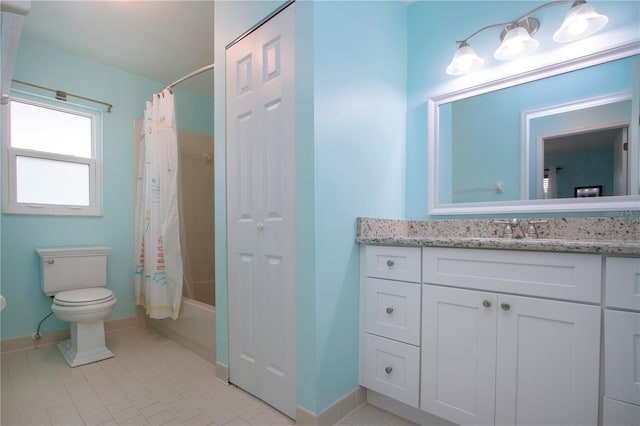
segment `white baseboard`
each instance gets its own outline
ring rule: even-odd
[[[226,365],[216,361],[216,379],[224,383],[224,384],[228,384],[229,382],[229,370],[227,365],[226,367]]]
[[[366,393],[365,388],[358,387],[344,397],[333,404],[318,414],[313,413],[300,406],[296,406],[296,424],[306,426],[327,426],[334,425],[349,415],[361,406],[366,403]]]
[[[49,346],[70,338],[70,333],[69,328],[65,329],[42,333],[40,340],[33,340],[32,336],[24,336],[0,341],[0,353],[4,354],[14,352]],[[120,319],[105,322],[105,334],[125,329],[138,327],[138,322],[135,316],[126,318]]]

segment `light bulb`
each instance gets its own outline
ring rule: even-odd
[[[569,34],[573,37],[576,37],[584,33],[588,27],[588,21],[582,19],[578,19],[571,23],[567,30]]]
[[[451,75],[460,75],[481,67],[484,61],[476,55],[472,48],[465,42],[463,42],[456,52],[452,61],[447,68],[446,72]]]
[[[468,57],[461,57],[457,65],[460,72],[464,73],[470,70],[472,66],[472,60]]]
[[[567,14],[560,28],[553,34],[553,40],[561,43],[574,41],[591,35],[601,30],[608,23],[608,16],[597,13],[593,7],[582,0],[579,0],[574,2],[571,8]]]
[[[512,60],[531,53],[536,50],[539,44],[537,40],[533,39],[525,28],[519,26],[509,29],[505,35],[502,43],[494,53],[494,57],[499,60]]]
[[[508,55],[513,56],[520,54],[523,49],[523,44],[521,41],[517,40],[513,40],[513,41],[507,44],[506,47],[506,51]]]

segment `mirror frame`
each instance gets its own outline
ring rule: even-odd
[[[640,173],[638,169],[640,165],[639,125],[631,125],[629,133],[629,163],[639,165],[632,169],[629,178],[630,188],[635,191],[635,195],[574,199],[570,198],[549,200],[534,200],[524,199],[524,184],[521,182],[521,199],[511,201],[455,203],[444,204],[439,202],[439,139],[439,107],[443,104],[537,80],[640,54],[640,42],[635,41],[571,60],[539,68],[512,76],[491,81],[460,90],[431,97],[428,101],[428,198],[428,215],[461,215],[537,213],[578,212],[606,211],[615,216],[614,211],[627,211],[638,210],[640,199],[638,192],[640,185]],[[525,126],[521,124],[521,175],[529,172],[528,157],[528,150],[524,149],[528,137],[525,133]],[[640,91],[639,82],[634,81],[632,91],[638,96]]]

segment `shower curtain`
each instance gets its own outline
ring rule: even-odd
[[[178,202],[178,155],[173,94],[167,89],[159,94],[154,94],[152,102],[147,102],[144,118],[144,136],[136,146],[140,151],[138,157],[135,208],[135,261],[136,267],[134,279],[136,305],[143,306],[150,317],[156,319],[169,318],[178,319],[182,294],[183,278],[183,269],[179,229],[180,225]]]

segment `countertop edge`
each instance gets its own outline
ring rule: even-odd
[[[636,242],[602,241],[584,241],[515,239],[483,238],[461,238],[407,237],[357,237],[355,242],[366,245],[388,245],[418,247],[439,247],[485,249],[498,249],[528,251],[605,254],[640,255],[640,243]]]

